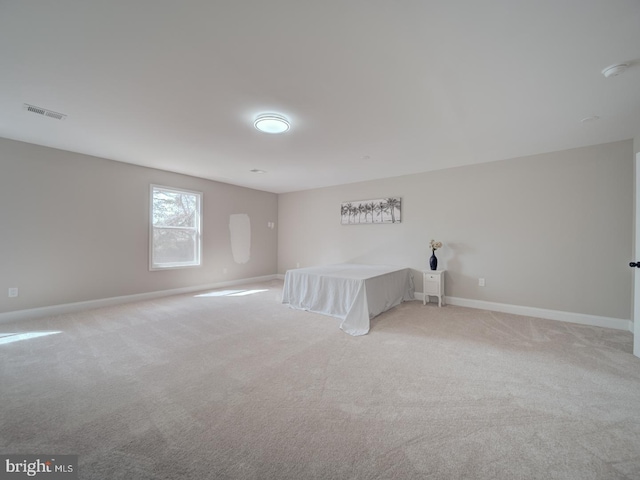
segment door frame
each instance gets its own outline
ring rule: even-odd
[[[634,195],[634,243],[633,262],[638,261],[640,254],[640,162],[640,152],[635,154],[634,171],[635,182]],[[634,268],[633,283],[632,307],[633,331],[634,336],[633,347],[633,354],[640,358],[640,268]]]

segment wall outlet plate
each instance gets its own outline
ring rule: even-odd
[[[19,292],[18,288],[14,287],[8,289],[8,296],[9,298],[13,298],[18,297],[18,292]]]

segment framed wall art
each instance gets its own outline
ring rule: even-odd
[[[341,224],[345,225],[366,224],[378,224],[401,223],[401,197],[389,197],[370,200],[366,200],[345,202],[341,203]]]

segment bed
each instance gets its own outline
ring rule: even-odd
[[[405,301],[414,299],[413,277],[409,268],[384,265],[339,264],[288,270],[285,276],[282,303],[294,308],[336,317],[342,320],[340,327],[344,332],[354,336],[368,334],[370,327],[370,319]]]

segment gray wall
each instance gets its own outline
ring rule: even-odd
[[[281,274],[292,268],[343,262],[396,264],[415,268],[416,290],[423,291],[420,270],[428,267],[428,243],[431,238],[444,242],[444,247],[437,252],[441,267],[446,269],[446,296],[625,319],[631,319],[632,270],[627,266],[632,254],[633,196],[633,141],[627,141],[414,175],[279,195],[278,270]],[[393,225],[340,225],[340,202],[388,197],[402,196],[402,223]],[[486,287],[478,287],[479,277],[486,278]]]
[[[626,266],[633,253],[633,152],[640,151],[638,138],[626,141],[498,162],[295,193],[277,195],[206,180],[8,140],[0,138],[0,313],[23,309],[209,284],[284,272],[299,263],[304,266],[342,262],[385,263],[410,266],[415,270],[417,291],[423,290],[419,271],[428,266],[428,242],[432,237],[446,244],[437,254],[446,274],[448,296],[627,319],[631,318],[632,270]],[[150,273],[148,269],[148,225],[149,187],[150,183],[204,191],[203,267]],[[339,208],[342,201],[379,198],[389,196],[403,197],[403,223],[395,225],[340,225]],[[251,219],[252,235],[251,258],[247,264],[236,264],[232,257],[228,224],[230,214],[247,213]],[[20,287],[19,298],[7,298],[8,287]],[[486,278],[486,287],[477,286],[478,277]],[[267,229],[267,222],[276,221],[277,230]]]
[[[24,309],[209,284],[273,274],[277,271],[277,230],[267,228],[267,223],[277,221],[278,195],[245,188],[4,139],[0,139],[0,313]],[[194,268],[152,272],[148,270],[149,212],[149,184],[158,184],[203,192],[203,266]],[[251,221],[251,259],[245,264],[234,263],[230,244],[229,215],[247,213]],[[19,287],[19,298],[7,298],[8,287]]]

